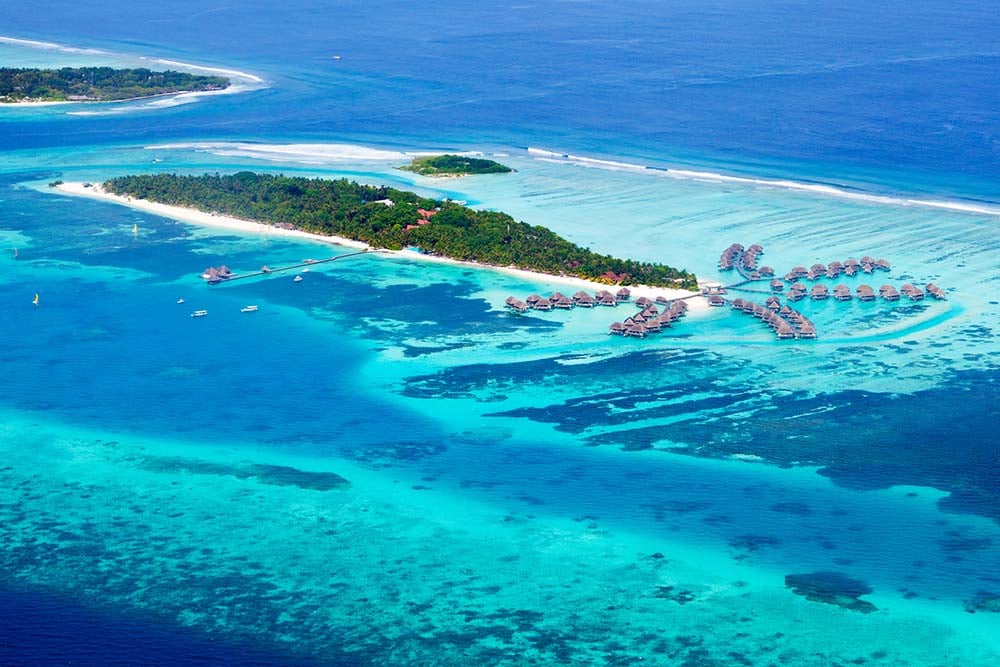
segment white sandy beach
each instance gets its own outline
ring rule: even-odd
[[[57,190],[68,195],[88,197],[121,205],[192,224],[254,234],[264,233],[308,240],[357,249],[372,249],[368,244],[341,237],[315,234],[222,215],[218,215],[184,207],[168,205],[114,194],[104,191],[99,184],[86,185],[79,182],[68,182],[56,186]],[[497,267],[405,250],[397,251],[380,250],[379,255],[465,266],[502,272],[542,286],[554,285],[569,290],[584,290],[592,292],[612,288],[608,285],[570,276],[559,276],[509,267]],[[696,293],[686,290],[636,285],[629,286],[633,299],[645,296],[652,299],[661,295],[669,299],[688,297]],[[705,299],[696,298],[688,300],[691,312],[706,312],[709,308]]]

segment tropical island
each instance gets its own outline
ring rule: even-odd
[[[410,164],[399,168],[400,169],[427,176],[459,176],[481,174],[509,173],[513,171],[510,167],[491,160],[451,154],[419,157],[412,160]]]
[[[88,67],[56,69],[16,68],[0,68],[0,103],[49,102],[87,102],[120,101],[184,92],[222,91],[230,86],[230,81],[227,77],[198,75],[170,70],[157,72],[145,68],[125,69],[116,69],[108,67]]]
[[[513,268],[559,276],[571,276],[605,284],[644,285],[695,290],[697,278],[691,273],[662,264],[623,259],[596,253],[570,242],[545,227],[519,222],[502,212],[476,210],[446,200],[441,201],[385,186],[364,185],[345,179],[313,179],[243,171],[232,175],[179,175],[173,174],[131,175],[111,179],[102,184],[101,190],[115,195],[201,211],[329,237],[339,237],[380,249],[398,250],[410,247],[428,255],[504,268]]]

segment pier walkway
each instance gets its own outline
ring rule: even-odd
[[[268,267],[264,269],[254,272],[229,276],[223,278],[209,279],[207,282],[212,285],[228,283],[243,279],[268,275],[327,263],[351,257],[378,252],[378,250],[372,250],[366,249],[359,251],[345,254],[319,260],[311,260],[305,261],[292,265],[272,268]]]

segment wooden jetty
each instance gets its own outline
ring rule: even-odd
[[[367,249],[319,260],[308,259],[296,264],[274,268],[264,265],[259,271],[243,274],[234,274],[227,266],[211,267],[202,273],[201,277],[210,285],[233,282],[239,280],[309,267],[314,265],[327,263],[351,257],[367,254],[371,252],[379,252]]]

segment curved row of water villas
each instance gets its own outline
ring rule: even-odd
[[[614,294],[607,290],[600,290],[593,296],[582,290],[569,297],[557,291],[552,293],[548,298],[536,294],[532,294],[522,301],[513,296],[508,297],[505,301],[506,307],[518,313],[523,313],[530,309],[545,311],[556,309],[570,309],[574,307],[592,308],[596,306],[616,306],[621,302],[631,300],[631,290],[623,287]]]
[[[648,334],[662,331],[665,328],[671,327],[673,323],[685,315],[688,308],[686,301],[672,301],[661,315],[658,310],[652,302],[644,306],[643,310],[621,322],[615,322],[610,325],[608,334],[645,338]],[[635,302],[639,305],[642,298]]]
[[[790,282],[804,278],[814,281],[824,277],[835,279],[842,274],[852,277],[856,275],[859,270],[869,274],[873,273],[876,269],[886,271],[891,271],[891,263],[885,259],[875,259],[867,255],[860,260],[849,258],[842,263],[838,261],[834,261],[827,265],[820,263],[813,264],[808,270],[805,266],[796,266],[784,275],[784,279]]]
[[[756,317],[769,325],[779,339],[809,338],[813,339],[817,338],[817,332],[812,322],[802,314],[786,305],[782,307],[777,297],[772,296],[767,298],[766,305],[759,304],[740,298],[734,299],[731,304],[733,310]]]

